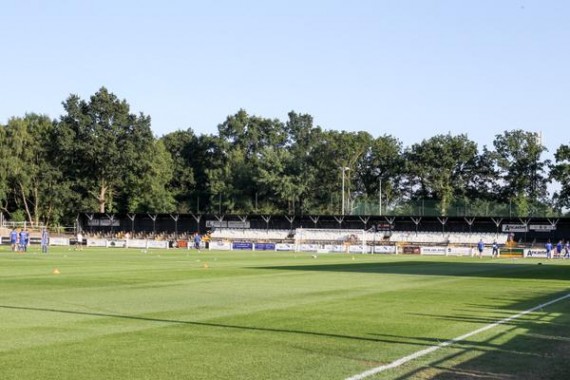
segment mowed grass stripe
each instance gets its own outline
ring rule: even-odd
[[[0,369],[8,368],[12,377],[72,378],[80,368],[86,378],[188,378],[188,372],[195,378],[342,378],[417,350],[432,340],[449,339],[480,326],[485,320],[551,293],[564,282],[560,273],[545,266],[455,258],[445,259],[355,255],[326,255],[315,259],[305,254],[161,251],[145,254],[135,250],[87,250],[80,252],[55,251],[47,257],[15,257],[10,253],[0,253],[0,305],[20,308],[0,308],[1,332],[5,338],[0,343]],[[516,288],[533,281],[532,290],[523,292]],[[53,266],[61,266],[61,275],[50,274]],[[541,274],[545,279],[534,282],[531,277]],[[473,319],[460,319],[466,312]],[[73,365],[66,359],[73,352]]]

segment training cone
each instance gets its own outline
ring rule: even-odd
[[[208,263],[204,263],[203,266],[204,269],[208,269],[209,268]]]
[[[60,273],[59,269],[58,268],[54,268],[52,271],[52,274],[57,275],[61,274]]]

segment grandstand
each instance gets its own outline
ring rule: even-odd
[[[481,240],[488,243],[496,242],[502,245],[506,244],[510,235],[506,233],[479,233],[457,232],[450,232],[446,233],[438,232],[424,232],[402,231],[390,234],[388,238],[389,241],[395,243],[400,243],[404,242],[422,244],[429,244],[446,245],[450,244],[457,245],[472,245],[476,244]]]
[[[212,241],[226,240],[235,241],[267,242],[305,244],[346,244],[391,245],[407,243],[412,244],[439,245],[476,245],[481,239],[488,244],[494,242],[503,245],[507,243],[510,234],[500,233],[428,232],[403,231],[395,232],[382,232],[353,229],[324,229],[300,228],[293,230],[236,229],[232,228],[215,229],[211,234]]]
[[[491,242],[495,239],[504,241],[510,232],[516,242],[544,242],[570,238],[570,218],[549,219],[536,217],[530,218],[454,217],[402,216],[358,216],[310,215],[298,216],[276,215],[232,215],[198,214],[79,214],[77,222],[80,229],[86,234],[90,233],[111,236],[121,232],[128,232],[133,236],[137,234],[167,238],[173,236],[190,236],[196,232],[203,234],[212,231],[213,238],[228,239],[236,238],[243,239],[257,238],[261,239],[280,240],[295,239],[299,229],[337,230],[342,234],[354,230],[371,232],[371,237],[367,236],[365,240],[385,240],[390,242],[415,240],[430,243],[475,243],[480,239]],[[317,235],[313,240],[323,240]],[[322,236],[325,240],[330,238]],[[332,240],[338,239],[333,236]]]
[[[570,239],[570,218],[520,218],[397,216],[354,216],[312,215],[300,216],[270,215],[160,214],[90,214],[79,214],[76,225],[65,229],[49,227],[51,237],[59,236],[73,243],[77,232],[81,230],[84,238],[115,240],[125,240],[126,235],[133,240],[166,241],[170,247],[185,247],[195,234],[210,235],[207,240],[217,243],[214,247],[228,249],[280,249],[285,247],[275,245],[286,244],[288,249],[301,247],[327,250],[336,252],[356,252],[373,251],[394,252],[394,247],[403,247],[472,248],[481,240],[489,247],[494,241],[504,248],[519,250],[533,248],[542,249],[546,241],[556,242]],[[4,218],[0,233],[2,244],[7,244],[9,232],[13,226]],[[39,231],[28,227],[35,242],[39,237]],[[236,242],[244,243],[239,247],[233,247]],[[269,244],[262,247],[263,242]]]

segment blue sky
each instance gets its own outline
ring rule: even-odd
[[[103,86],[129,102],[132,111],[151,115],[153,132],[158,136],[180,129],[192,128],[198,134],[217,134],[217,125],[243,107],[249,114],[285,120],[289,111],[312,114],[316,124],[326,129],[370,132],[373,136],[394,135],[407,146],[440,133],[465,134],[480,145],[490,145],[495,135],[514,129],[542,132],[543,141],[552,154],[560,144],[569,144],[570,108],[568,104],[570,89],[570,2],[549,0],[487,0],[297,1],[217,1],[3,0],[0,9],[0,73],[0,123],[29,112],[44,113],[56,119],[64,112],[61,104],[72,92],[86,99]]]

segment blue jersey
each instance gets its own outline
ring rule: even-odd
[[[480,241],[477,246],[479,251],[483,251],[484,247],[484,243],[481,241]]]
[[[23,231],[21,232],[20,233],[20,244],[27,245],[29,240],[29,235],[27,231]]]
[[[550,252],[552,249],[552,243],[548,242],[547,244],[546,242],[545,248],[547,252]]]
[[[18,235],[17,231],[11,231],[10,236],[10,241],[13,245],[14,244],[16,243],[18,239]]]
[[[47,231],[43,231],[41,237],[41,245],[48,245],[49,237]]]

